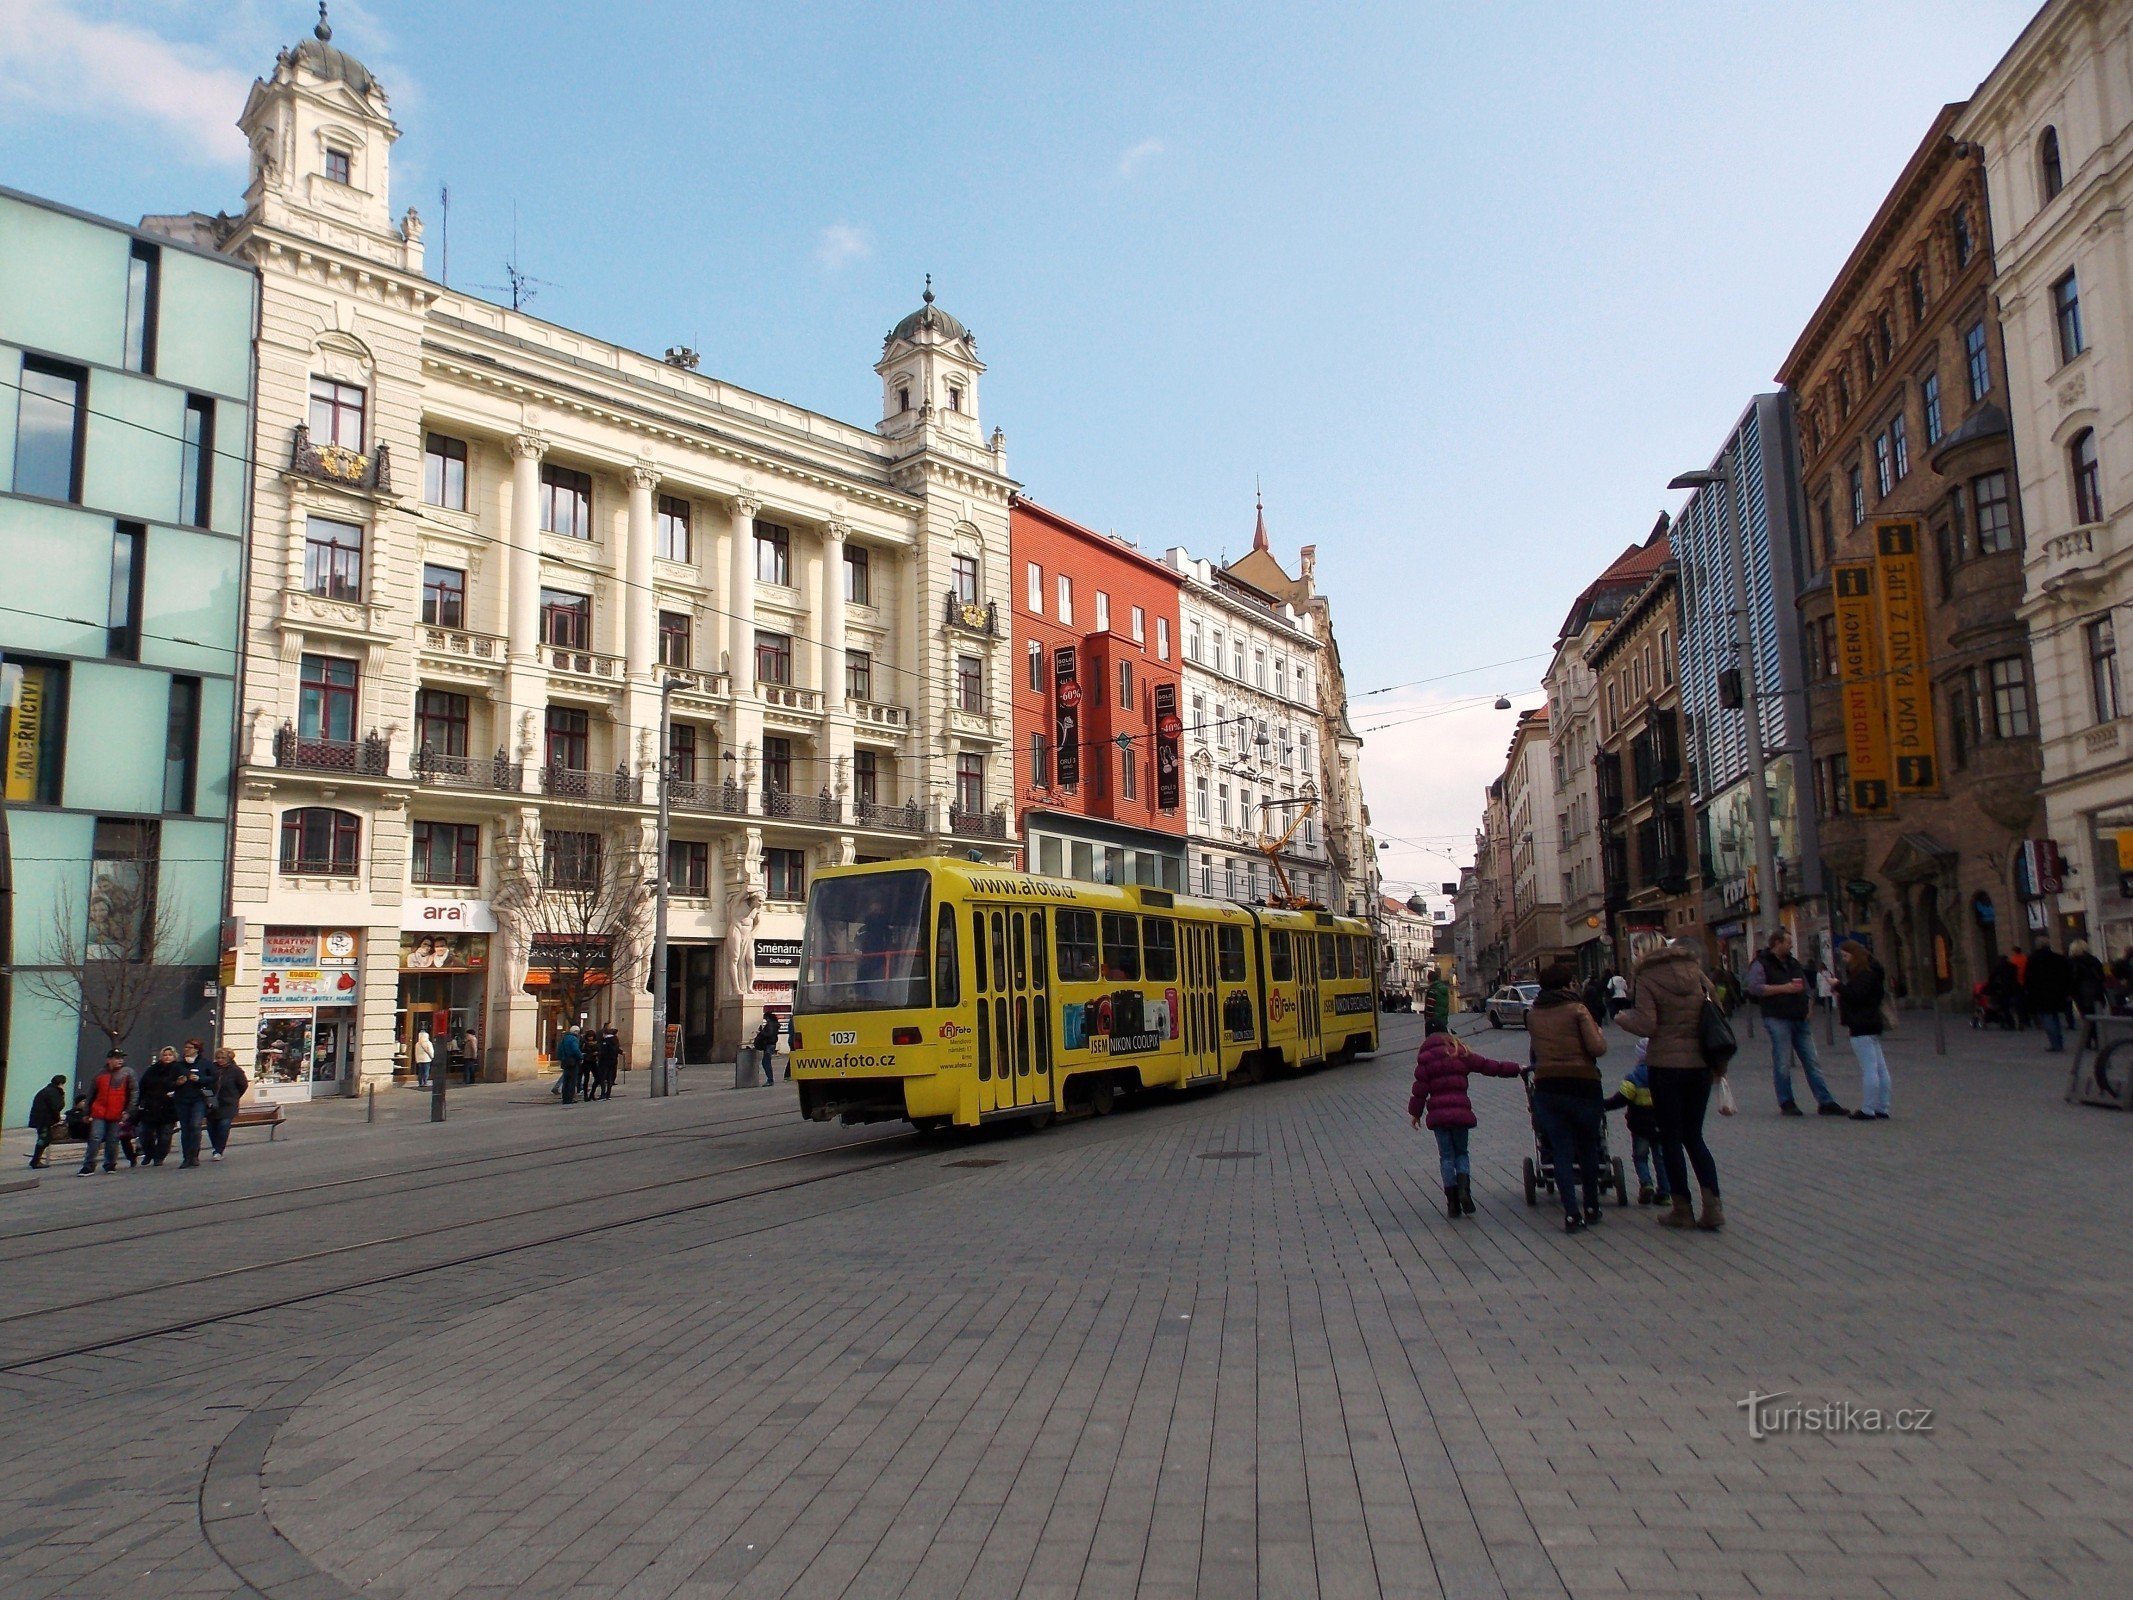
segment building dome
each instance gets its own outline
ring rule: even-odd
[[[359,95],[366,97],[381,88],[376,79],[364,64],[331,43],[332,31],[327,15],[326,0],[320,0],[318,22],[313,31],[313,37],[302,41],[289,52],[292,59],[307,66],[316,76],[345,83]]]
[[[922,307],[902,319],[891,331],[886,342],[903,340],[915,342],[918,331],[928,328],[949,341],[975,338],[965,325],[936,305],[929,274],[926,280]]]

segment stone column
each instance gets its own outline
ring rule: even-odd
[[[844,579],[845,550],[850,528],[843,523],[831,522],[823,528],[822,567],[817,614],[821,656],[820,681],[826,710],[841,710],[844,702],[844,674],[846,642]]]
[[[514,661],[531,661],[539,653],[539,469],[546,442],[537,435],[521,434],[513,439],[513,484],[506,586],[507,656]]]
[[[654,529],[654,493],[660,477],[654,465],[641,461],[629,468],[626,555],[617,565],[626,578],[622,613],[626,621],[622,652],[632,681],[649,678],[656,658],[657,625],[653,585]]]
[[[732,499],[728,594],[725,601],[728,615],[728,665],[736,698],[753,685],[753,649],[755,570],[756,557],[754,520],[761,502],[743,493]]]

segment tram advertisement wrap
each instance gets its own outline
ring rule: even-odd
[[[1080,711],[1081,690],[1078,681],[1078,658],[1076,646],[1068,645],[1056,648],[1054,659],[1054,738],[1057,780],[1063,788],[1078,785],[1080,758]]]
[[[1155,720],[1156,781],[1158,809],[1174,813],[1180,806],[1181,772],[1180,740],[1182,725],[1178,713],[1178,689],[1177,684],[1165,682],[1156,684],[1153,693]]]
[[[1068,1002],[1061,1007],[1063,1047],[1070,1050],[1087,1050],[1098,1054],[1119,1055],[1152,1053],[1177,1036],[1179,997],[1176,988],[1166,988],[1161,998],[1151,997],[1136,989],[1122,989],[1086,1002]]]

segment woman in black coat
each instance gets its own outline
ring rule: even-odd
[[[1854,942],[1844,945],[1841,958],[1844,974],[1837,987],[1838,1013],[1848,1032],[1862,1073],[1861,1107],[1850,1114],[1852,1120],[1884,1120],[1890,1117],[1891,1082],[1881,1038],[1885,1025],[1886,980],[1884,970],[1861,943]]]

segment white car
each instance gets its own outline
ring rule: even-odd
[[[1527,1012],[1541,992],[1539,984],[1507,985],[1494,993],[1485,1004],[1484,1010],[1492,1027],[1500,1029],[1510,1025],[1525,1026]]]

